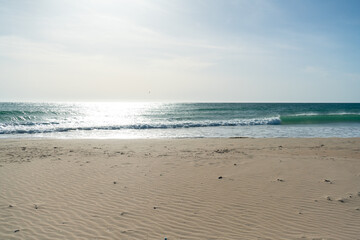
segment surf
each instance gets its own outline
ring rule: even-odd
[[[115,130],[131,129],[135,130],[156,129],[202,128],[213,127],[247,126],[264,125],[280,125],[280,120],[277,116],[272,118],[246,119],[233,120],[227,121],[201,121],[187,122],[149,123],[138,124],[120,125],[113,125],[93,126],[89,125],[87,126],[81,125],[69,127],[65,124],[62,126],[56,126],[61,124],[56,122],[54,123],[40,123],[30,122],[19,124],[14,123],[8,124],[4,124],[0,125],[0,134],[24,134],[45,133],[58,132],[81,131],[106,130],[110,131]]]

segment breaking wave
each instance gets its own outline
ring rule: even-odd
[[[63,124],[55,123],[29,123],[31,122],[22,123],[4,124],[0,125],[0,134],[26,134],[47,133],[58,132],[81,131],[104,130],[140,129],[165,129],[188,128],[217,127],[236,126],[270,125],[279,125],[281,122],[279,117],[272,117],[274,118],[251,119],[246,119],[226,121],[218,121],[196,122],[168,123],[145,123],[141,124],[121,125],[95,126],[60,126]]]

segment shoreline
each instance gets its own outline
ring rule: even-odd
[[[360,234],[360,138],[183,138],[179,139],[0,139],[0,239],[165,239],[260,239],[356,239]]]
[[[232,136],[228,137],[175,137],[171,138],[167,137],[160,138],[162,137],[156,138],[73,138],[69,138],[41,137],[35,137],[23,138],[19,137],[19,138],[14,137],[6,138],[0,138],[0,141],[15,140],[20,141],[37,140],[41,141],[42,140],[46,141],[49,140],[54,141],[58,140],[60,141],[64,140],[75,141],[82,140],[87,141],[87,140],[91,141],[98,140],[100,141],[105,140],[117,141],[115,140],[124,141],[130,141],[137,140],[142,141],[147,140],[151,141],[152,140],[162,140],[166,141],[167,140],[172,141],[170,140],[175,140],[190,139],[188,140],[197,139],[201,139],[205,140],[207,139],[211,140],[218,139],[272,139],[276,140],[281,139],[295,139],[293,140],[300,139],[360,139],[360,137],[262,137],[240,136]]]

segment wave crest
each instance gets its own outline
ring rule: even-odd
[[[302,114],[294,115],[282,116],[280,117],[281,123],[282,124],[312,124],[333,123],[338,123],[351,122],[360,123],[360,114],[335,113],[333,114]]]
[[[48,133],[59,132],[80,131],[103,130],[113,130],[132,129],[136,130],[149,129],[166,129],[189,128],[214,127],[239,126],[269,125],[277,125],[281,124],[280,117],[274,117],[272,118],[252,119],[248,119],[225,121],[192,122],[172,123],[148,123],[125,125],[92,126],[62,126],[58,123],[47,123],[49,124],[40,123],[14,124],[10,124],[0,125],[0,134],[25,134]]]

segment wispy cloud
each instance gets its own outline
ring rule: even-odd
[[[291,86],[283,91],[296,95],[295,88],[301,85],[300,78],[319,81],[331,80],[336,81],[335,77],[344,76],[349,72],[357,72],[351,68],[332,70],[333,66],[341,65],[341,61],[352,54],[352,62],[360,61],[355,53],[360,50],[355,46],[348,46],[337,34],[327,30],[329,26],[325,23],[317,20],[317,14],[311,17],[317,21],[314,27],[297,10],[297,2],[258,0],[254,1],[180,0],[171,1],[161,0],[135,0],[131,1],[99,0],[61,1],[51,0],[47,1],[21,2],[10,1],[0,7],[0,21],[7,23],[0,27],[0,70],[3,76],[0,80],[20,89],[25,80],[29,82],[41,82],[44,87],[51,87],[46,81],[51,77],[58,89],[64,89],[66,84],[72,84],[74,96],[80,90],[85,97],[86,93],[81,87],[86,86],[89,92],[95,93],[98,88],[96,83],[130,90],[121,92],[124,97],[138,96],[149,87],[168,96],[167,91],[180,96],[181,92],[204,92],[204,96],[210,97],[220,89],[210,87],[220,85],[226,88],[220,91],[223,98],[243,96],[249,97],[249,88],[253,89],[252,94],[260,98],[272,97],[266,86]],[[341,19],[357,23],[359,17],[354,16]],[[319,9],[318,3],[307,2],[308,6]],[[116,95],[115,90],[102,86],[103,89]],[[343,78],[350,81],[358,78],[350,75]],[[177,83],[185,80],[189,81],[189,85]],[[326,19],[324,12],[318,11],[319,15]],[[162,86],[167,86],[167,90],[160,90]],[[205,84],[210,79],[213,84]],[[353,37],[356,32],[350,31]],[[339,35],[345,39],[347,35]]]
[[[305,67],[304,71],[309,74],[315,75],[317,77],[327,77],[329,76],[329,72],[325,69],[320,67],[312,66],[309,66]]]

